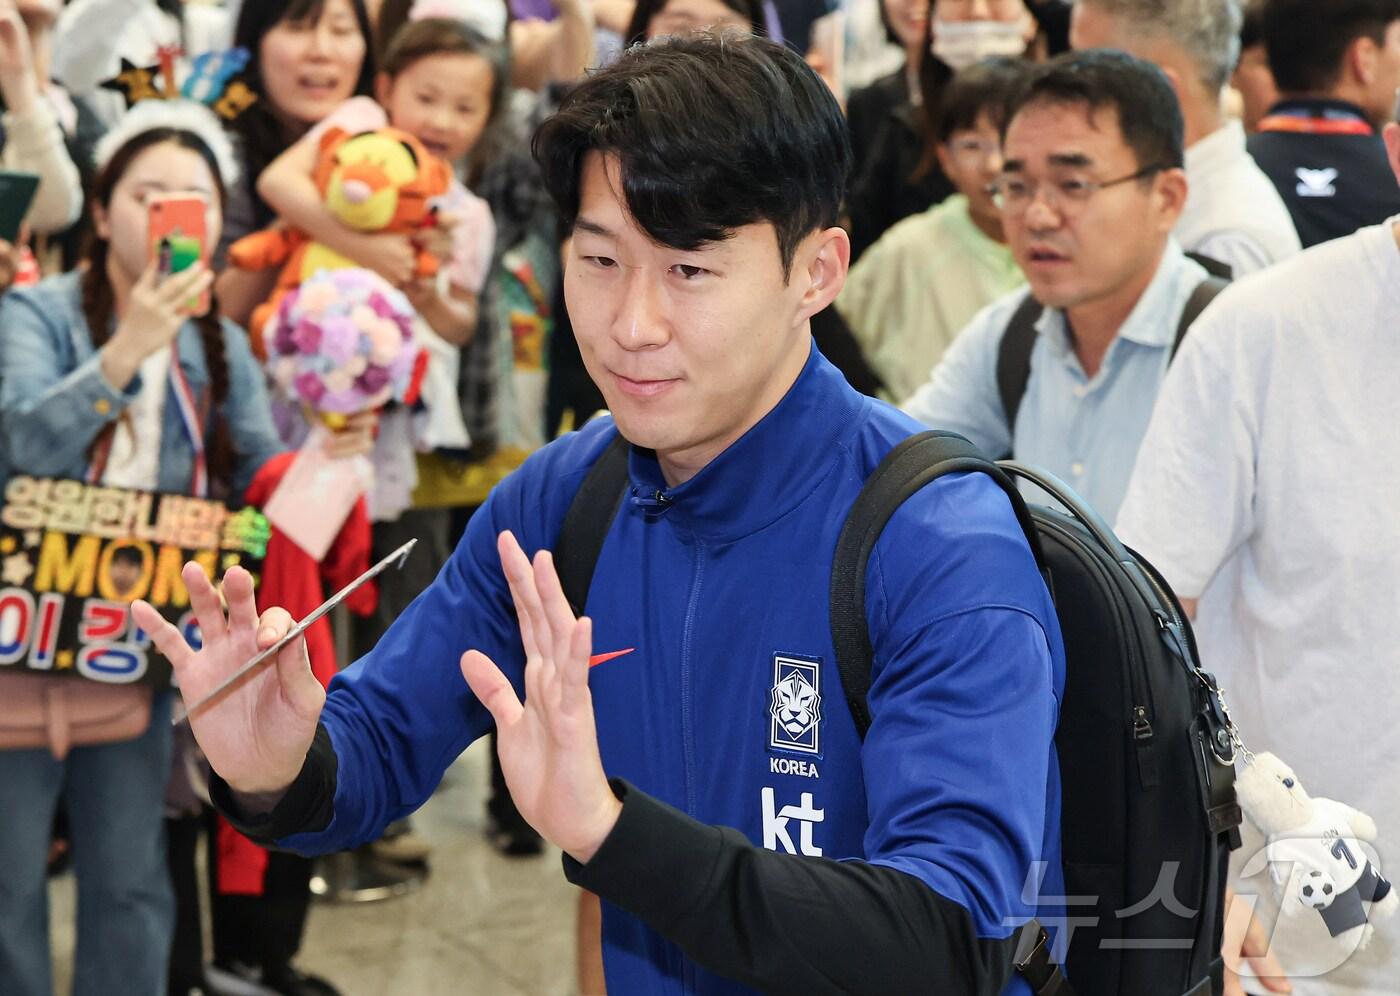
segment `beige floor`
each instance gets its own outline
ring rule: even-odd
[[[440,789],[415,819],[415,826],[434,846],[431,877],[419,892],[406,897],[362,906],[314,904],[299,965],[333,981],[348,996],[480,994],[484,996],[560,996],[572,992],[574,890],[563,880],[557,850],[539,858],[511,861],[498,856],[483,840],[483,802],[487,776],[483,743],[473,747],[448,773]],[[66,993],[71,972],[73,892],[71,877],[55,882],[52,918],[57,992]]]

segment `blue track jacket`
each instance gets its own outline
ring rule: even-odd
[[[1053,605],[1006,496],[983,474],[945,477],[911,497],[890,520],[871,556],[866,580],[868,623],[874,651],[870,731],[860,742],[841,689],[829,627],[828,593],[833,553],[843,521],[868,475],[896,443],[923,428],[895,409],[856,393],[815,349],[794,386],[765,418],[688,482],[670,489],[650,451],[631,451],[631,499],[624,499],[601,551],[587,604],[597,653],[636,648],[590,674],[603,763],[625,805],[619,825],[587,867],[565,858],[569,877],[604,896],[604,961],[609,992],[625,996],[790,991],[889,992],[926,979],[908,992],[999,992],[1007,977],[979,963],[1005,956],[997,944],[1034,913],[1028,895],[1059,895],[1059,779],[1053,745],[1065,660]],[[215,794],[244,831],[305,853],[356,846],[426,801],[453,760],[493,722],[460,675],[459,658],[470,647],[486,652],[523,692],[523,653],[495,542],[501,530],[512,530],[528,554],[552,545],[582,479],[617,431],[602,418],[540,450],[492,493],[436,581],[401,615],[374,651],[333,680],[316,743],[296,784],[270,816],[242,819],[224,786]],[[1017,979],[1005,991],[1029,992]]]

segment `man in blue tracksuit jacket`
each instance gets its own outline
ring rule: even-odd
[[[610,993],[1026,993],[1011,969],[1012,934],[1034,913],[1033,894],[1059,895],[1059,778],[1052,746],[1065,665],[1054,609],[1006,495],[982,474],[945,477],[911,497],[888,522],[868,564],[866,608],[875,661],[867,738],[859,739],[836,670],[827,606],[833,551],[845,517],[867,477],[893,445],[921,428],[909,418],[855,392],[812,346],[807,321],[840,291],[850,248],[835,220],[849,154],[837,103],[798,56],[761,39],[680,39],[636,49],[580,86],[536,138],[536,157],[572,231],[566,289],[582,355],[614,413],[543,449],[493,492],[440,576],[395,623],[375,650],[321,691],[295,647],[247,687],[191,718],[216,774],[215,801],[250,836],[309,853],[366,842],[429,797],[449,763],[496,724],[503,768],[523,816],[564,851],[567,877],[604,898],[604,961]],[[186,579],[206,640],[197,654],[143,605],[136,608],[193,701],[288,628],[280,609],[256,619],[247,575],[229,572],[227,622],[204,575],[187,568]],[[585,475],[619,431],[630,441],[630,487],[606,536],[582,620],[568,610],[548,553]]]

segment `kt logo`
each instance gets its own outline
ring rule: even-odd
[[[822,848],[813,842],[813,826],[824,821],[824,810],[814,808],[812,793],[801,793],[799,806],[783,806],[780,810],[776,809],[774,790],[770,786],[761,789],[763,829],[763,847],[776,852],[780,847],[790,855],[822,856]],[[795,847],[789,827],[795,819],[799,846]]]

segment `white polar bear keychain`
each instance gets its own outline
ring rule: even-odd
[[[1379,831],[1370,816],[1332,799],[1310,797],[1291,768],[1272,753],[1254,754],[1243,744],[1220,695],[1237,753],[1245,763],[1235,782],[1237,798],[1247,816],[1267,838],[1265,855],[1283,916],[1317,915],[1335,943],[1349,945],[1351,950],[1364,949],[1370,942],[1374,923],[1392,916],[1400,905],[1400,896],[1372,863],[1362,844],[1376,844]]]

